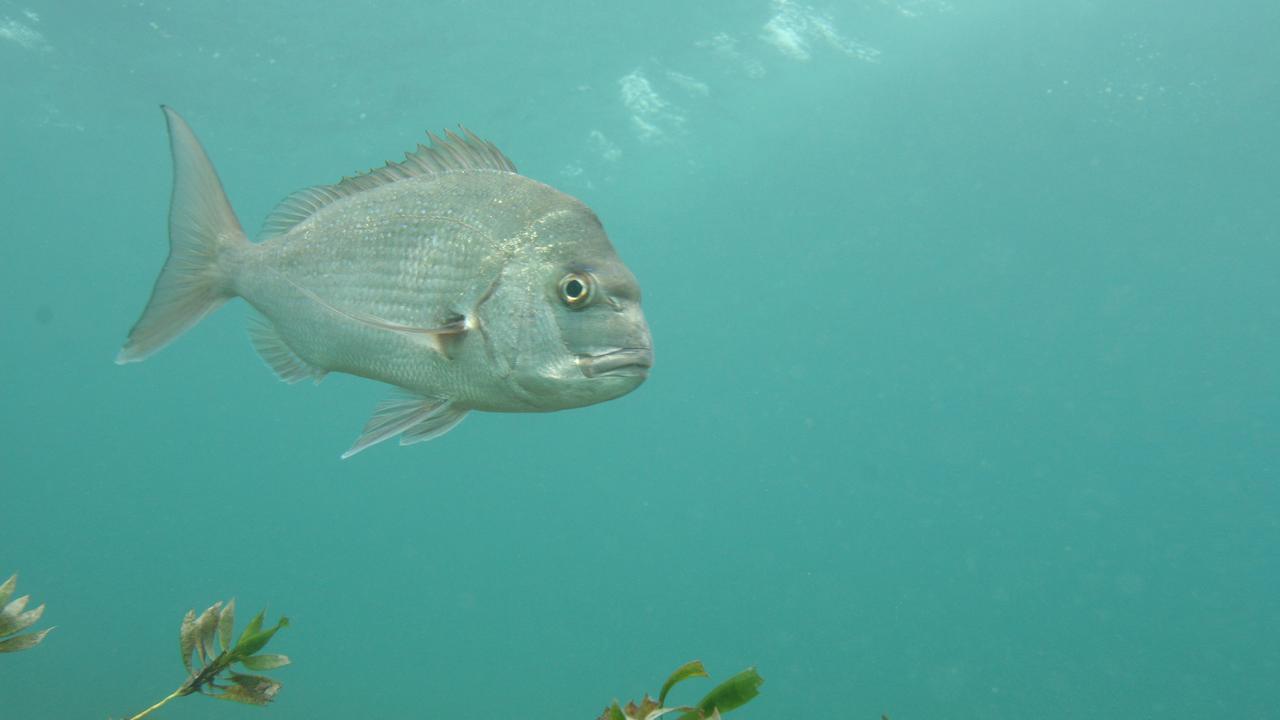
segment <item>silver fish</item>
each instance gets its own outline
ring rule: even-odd
[[[118,364],[140,361],[158,351],[226,301],[240,296],[256,311],[250,334],[255,349],[283,381],[320,380],[329,372],[344,372],[392,385],[397,391],[380,405],[344,458],[394,436],[406,445],[436,437],[455,427],[469,411],[540,412],[585,406],[620,397],[644,382],[653,361],[651,337],[642,311],[639,284],[615,252],[595,214],[579,200],[523,176],[496,147],[465,130],[430,138],[399,162],[329,185],[302,190],[285,199],[270,215],[258,243],[250,243],[233,212],[214,169],[191,129],[177,113],[165,106],[174,165],[174,183],[170,212],[170,251],[148,303],[116,359]]]

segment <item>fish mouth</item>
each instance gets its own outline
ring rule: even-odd
[[[577,357],[577,362],[583,374],[589,378],[608,376],[646,376],[653,363],[653,353],[651,348],[621,348],[616,350],[593,355],[584,354]]]

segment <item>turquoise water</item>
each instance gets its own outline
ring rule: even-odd
[[[608,701],[654,691],[676,664],[700,657],[717,678],[755,664],[767,680],[760,698],[737,714],[750,718],[1265,718],[1280,712],[1280,288],[1278,7],[1275,3],[880,1],[818,3],[545,3],[524,10],[502,2],[86,3],[0,0],[0,209],[4,230],[0,471],[0,577],[15,570],[57,628],[39,649],[0,657],[0,717],[98,718],[140,711],[182,682],[175,632],[184,611],[228,597],[293,619],[272,646],[294,658],[278,701],[265,711],[198,698],[182,698],[159,718],[594,718]],[[170,167],[160,102],[177,107],[201,136],[246,227],[255,227],[285,194],[399,157],[429,130],[463,123],[502,148],[523,171],[591,203],[642,285],[658,361],[650,380],[627,398],[589,408],[540,416],[476,414],[443,439],[405,449],[386,444],[339,462],[384,391],[350,376],[290,387],[274,379],[246,342],[244,305],[233,303],[143,365],[111,363],[164,258]]]

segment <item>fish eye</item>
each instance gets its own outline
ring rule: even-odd
[[[581,308],[589,301],[592,291],[592,281],[589,276],[578,273],[569,273],[559,282],[559,290],[562,301],[571,308]]]

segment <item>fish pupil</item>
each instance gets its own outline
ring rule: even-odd
[[[565,286],[565,290],[567,297],[571,300],[576,300],[581,297],[585,290],[584,286],[578,279],[570,279]]]

